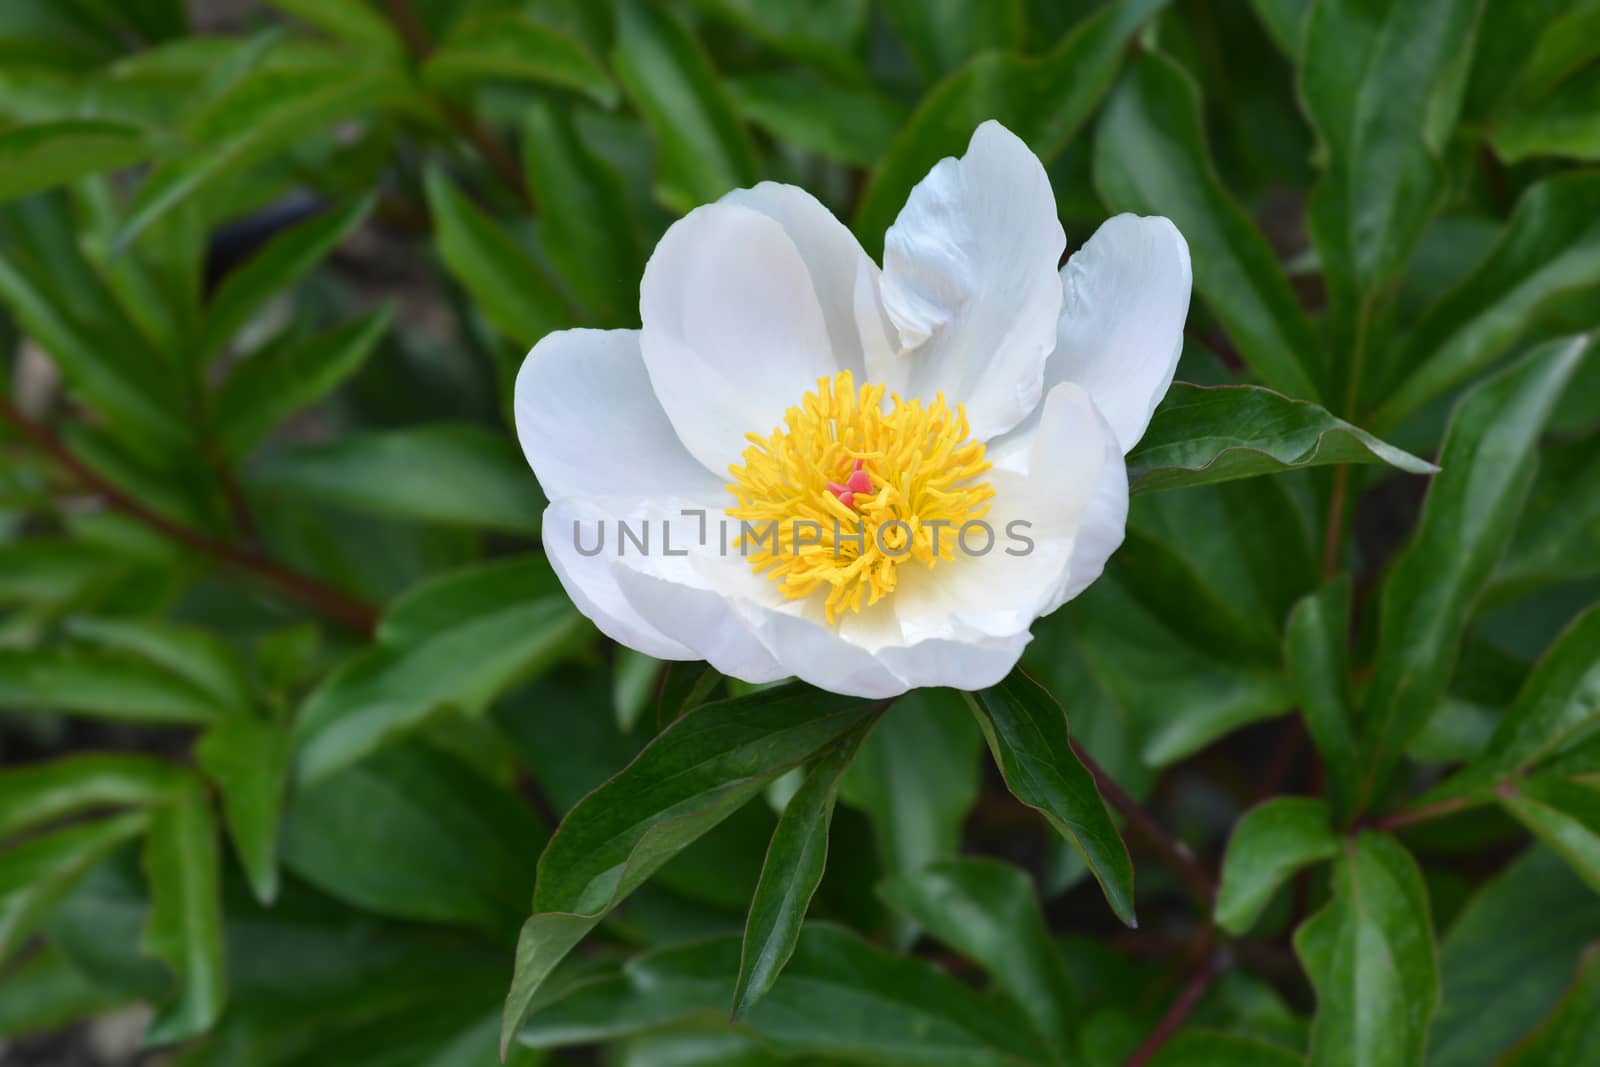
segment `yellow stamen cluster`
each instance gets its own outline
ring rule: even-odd
[[[941,395],[930,404],[893,397],[890,411],[883,412],[884,385],[855,385],[852,374],[848,370],[824,379],[785,415],[785,425],[766,437],[750,432],[743,465],[730,466],[736,505],[727,514],[741,523],[739,545],[755,570],[780,583],[786,597],[798,600],[828,585],[825,609],[829,622],[880,600],[896,588],[898,566],[912,559],[929,567],[955,558],[961,526],[985,516],[995,491],[979,478],[990,469],[983,443],[971,440],[963,407],[950,408]],[[850,478],[859,459],[872,490],[841,498],[836,489]]]

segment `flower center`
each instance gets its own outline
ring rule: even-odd
[[[898,567],[911,559],[928,567],[954,559],[963,525],[983,518],[995,491],[979,478],[990,469],[983,443],[971,440],[963,407],[950,408],[941,395],[930,404],[893,397],[890,411],[881,410],[886,386],[865,384],[858,389],[849,370],[819,383],[785,414],[784,426],[765,436],[750,432],[742,465],[729,466],[733,481],[728,488],[738,502],[727,514],[741,522],[739,544],[755,571],[780,584],[786,597],[797,600],[829,586],[824,609],[831,624],[845,611],[857,612],[895,590]]]

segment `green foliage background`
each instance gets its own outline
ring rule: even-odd
[[[139,1003],[153,1009],[143,1040],[183,1066],[479,1067],[497,1062],[503,1026],[514,1063],[759,1067],[766,1064],[1578,1067],[1600,1057],[1600,357],[1600,44],[1594,0],[275,0],[9,0],[0,7],[0,902],[0,1036],[24,1062],[56,1062],[76,1020]],[[1036,629],[1022,673],[984,693],[918,692],[885,708],[789,685],[753,693],[694,664],[666,666],[608,644],[571,608],[537,549],[542,499],[509,425],[510,380],[529,345],[555,328],[637,326],[637,280],[653,242],[681,212],[764,178],[803,184],[850,223],[873,255],[911,186],[989,117],[1017,131],[1047,163],[1072,247],[1121,210],[1170,216],[1191,244],[1196,285],[1180,379],[1133,456],[1130,534],[1104,579]]]

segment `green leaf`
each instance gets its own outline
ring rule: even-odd
[[[244,711],[253,705],[251,689],[237,654],[222,638],[204,629],[155,619],[92,618],[79,616],[67,620],[64,628],[67,634],[81,641],[142,659],[175,675],[211,696],[223,711]]]
[[[805,915],[826,868],[832,814],[841,776],[850,764],[874,720],[868,720],[836,741],[813,762],[797,792],[788,800],[771,839],[746,922],[731,1015],[734,1021],[742,1019],[769,990],[794,952]]]
[[[1152,417],[1148,430],[1127,457],[1132,494],[1202,485],[1317,466],[1358,463],[1386,465],[1411,474],[1431,474],[1438,467],[1387,444],[1358,427],[1345,422],[1315,404],[1252,385],[1202,386],[1175,382]]]
[[[1427,1067],[1475,1067],[1494,1060],[1531,1028],[1557,1003],[1586,945],[1600,938],[1600,899],[1548,849],[1534,847],[1475,892],[1440,945],[1441,1004],[1430,1032]]]
[[[1231,1067],[1301,1067],[1306,1062],[1299,1053],[1291,1049],[1251,1037],[1191,1028],[1179,1033],[1149,1061],[1150,1067],[1215,1067],[1221,1063]]]
[[[605,70],[577,39],[516,11],[485,11],[462,18],[422,65],[423,81],[446,89],[486,79],[502,79],[551,85],[584,93],[601,105],[609,108],[617,101],[617,91]]]
[[[806,148],[832,160],[864,166],[873,165],[904,124],[908,114],[905,105],[867,85],[832,82],[808,70],[795,70],[776,73],[756,73],[729,80],[727,86],[741,115],[781,140]]]
[[[1040,908],[1031,879],[1020,869],[984,858],[939,861],[922,869],[893,877],[880,884],[877,891],[891,906],[930,931],[933,936],[988,971],[999,987],[1019,1005],[1060,1062],[1070,1062],[1074,1050],[1081,1000]]]
[[[1381,835],[1365,833],[1346,845],[1335,866],[1332,901],[1296,931],[1293,945],[1316,991],[1317,1009],[1312,1028],[1308,1067],[1372,1067],[1422,1063],[1429,1025],[1439,999],[1439,975],[1426,887],[1413,859],[1398,843]]]
[[[1572,777],[1553,771],[1496,790],[1495,795],[1501,806],[1536,836],[1564,858],[1595,892],[1600,892],[1600,779],[1591,766],[1586,776]]]
[[[8,606],[33,603],[66,604],[78,601],[96,589],[110,584],[127,573],[131,561],[123,554],[89,542],[59,538],[32,537],[0,542],[0,602]]]
[[[1424,503],[1415,538],[1392,569],[1381,592],[1377,655],[1360,723],[1364,757],[1363,803],[1368,802],[1398,761],[1407,743],[1436,711],[1448,685],[1462,632],[1475,602],[1514,531],[1536,461],[1536,445],[1544,420],[1585,353],[1587,338],[1550,342],[1466,394],[1453,413],[1441,451],[1441,466]]]
[[[595,326],[635,326],[638,322],[638,282],[645,262],[640,232],[622,177],[582,140],[567,109],[550,100],[532,100],[523,111],[523,159],[525,176],[537,202],[558,207],[544,213],[539,238],[542,249],[561,277],[593,316]]]
[[[695,5],[725,20],[778,52],[850,80],[863,81],[859,62],[849,53],[858,52],[869,21],[869,0],[689,0]]]
[[[77,754],[0,771],[0,839],[65,817],[98,808],[114,806],[146,806],[167,800],[190,779],[186,772],[164,760],[139,754]]]
[[[317,27],[332,36],[389,60],[397,60],[405,54],[405,46],[387,20],[371,5],[363,0],[268,0],[273,6]]]
[[[1586,954],[1570,989],[1548,1019],[1525,1041],[1517,1046],[1502,1062],[1505,1067],[1582,1067],[1600,1058],[1600,949],[1591,948]]]
[[[150,821],[145,812],[134,812],[99,820],[80,823],[31,838],[0,853],[0,936],[0,963],[10,958],[57,903],[77,885],[99,861],[120,846],[144,832]]]
[[[1194,285],[1248,365],[1264,384],[1290,396],[1318,400],[1323,359],[1320,344],[1269,243],[1222,184],[1212,161],[1204,130],[1198,86],[1176,63],[1156,53],[1140,56],[1112,96],[1099,123],[1094,148],[1094,184],[1112,210],[1170,217],[1188,242],[1194,269]]]
[[[121,653],[79,649],[20,650],[0,648],[0,706],[29,710],[47,710],[112,719],[162,723],[206,723],[222,717],[226,710],[214,697],[182,678],[150,662]]]
[[[545,273],[503,227],[465,197],[440,170],[428,170],[425,180],[427,197],[435,228],[435,247],[451,274],[463,285],[489,323],[519,346],[529,347],[547,333],[571,325],[572,316],[559,292],[547,281]]]
[[[368,911],[412,920],[472,925],[498,932],[512,929],[521,917],[534,881],[534,859],[547,832],[518,797],[488,781],[462,761],[414,740],[385,747],[353,766],[296,790],[285,818],[282,848],[285,864],[302,878],[336,898]]]
[[[354,511],[414,522],[482,528],[526,535],[538,535],[543,511],[543,498],[522,457],[504,435],[471,425],[439,423],[397,430],[346,435],[329,443],[288,447],[264,456],[244,476],[246,486],[277,494],[320,501]]]
[[[278,891],[277,857],[279,824],[290,762],[290,735],[283,726],[250,716],[236,715],[212,726],[195,746],[195,757],[202,770],[221,794],[223,813],[241,863],[257,900],[271,905]]]
[[[992,0],[988,3],[974,4],[958,0],[884,0],[884,15],[909,52],[923,80],[931,84],[957,69],[978,53],[991,49],[1015,50],[1022,42],[1026,25],[1021,0]]]
[[[1132,865],[1125,847],[1103,803],[1092,773],[1080,762],[1069,738],[1066,713],[1053,697],[1028,678],[1015,673],[1000,685],[967,696],[996,762],[1012,793],[1023,803],[1040,811],[1057,832],[1073,843],[1088,864],[1114,913],[1125,923],[1135,926]]]
[[[626,95],[650,127],[658,148],[656,195],[672,211],[682,214],[703,203],[714,201],[733,188],[754,185],[758,175],[753,150],[707,53],[676,16],[664,7],[641,0],[617,0],[617,40],[610,59]]]
[[[1493,597],[1501,600],[1548,584],[1583,579],[1600,574],[1600,428],[1577,440],[1545,443],[1540,451],[1540,466],[1520,527],[1497,572]],[[1570,383],[1563,399],[1567,402],[1589,395],[1580,380]],[[1600,371],[1598,360],[1587,371]]]
[[[1472,44],[1480,3],[1476,0],[1423,0],[1402,4],[1379,4],[1361,0],[1320,0],[1307,15],[1305,41],[1338,42],[1336,46],[1306,48],[1298,75],[1302,104],[1319,138],[1319,161],[1325,170],[1309,200],[1307,222],[1327,280],[1333,316],[1336,359],[1333,381],[1347,384],[1345,414],[1352,413],[1379,374],[1374,366],[1384,286],[1400,273],[1438,205],[1445,187],[1441,157],[1455,124],[1472,56]]]
[[[1007,1067],[1044,1061],[1046,1054],[1013,1004],[980,996],[924,959],[890,955],[843,929],[812,923],[804,927],[784,978],[750,1013],[743,1025],[786,1060],[791,1056],[827,1056],[853,1062],[919,1065],[923,1067]],[[739,951],[738,938],[725,937],[690,945],[659,950],[629,961],[618,975],[577,983],[540,1008],[519,1037],[524,1044],[537,1048],[605,1040],[726,1009]]]
[[[625,647],[619,647],[614,665],[612,695],[618,728],[624,733],[631,732],[646,709],[652,706],[656,693],[664,680],[661,673],[669,668],[667,664],[652,657]]]
[[[274,346],[257,353],[235,365],[216,393],[214,417],[219,444],[226,458],[244,456],[274,428],[291,415],[318,402],[357,371],[376,346],[393,320],[393,304],[387,304],[366,316],[285,346]]]
[[[210,1029],[220,1015],[227,995],[223,954],[219,856],[216,827],[206,791],[197,785],[154,813],[145,846],[144,863],[151,889],[151,909],[139,944],[142,952],[163,962],[178,980],[175,999],[159,1007],[144,1036],[147,1043],[164,1044],[183,1040]]]
[[[1376,426],[1394,428],[1430,401],[1484,369],[1543,320],[1560,299],[1600,282],[1600,222],[1592,208],[1600,194],[1600,173],[1560,174],[1535,184],[1522,196],[1499,242],[1474,272],[1429,310],[1404,339],[1393,361],[1392,381],[1371,421]]]
[[[123,168],[142,161],[150,152],[142,129],[122,123],[85,118],[21,125],[0,132],[0,200],[14,199],[92,174]]]
[[[540,859],[532,912],[519,937],[515,974],[507,1000],[502,1029],[502,1053],[519,1028],[550,971],[607,913],[682,849],[720,823],[788,769],[803,762],[877,712],[878,704],[826,694],[796,684],[697,707],[664,729],[631,765],[584,798],[566,817]]]
[[[1036,59],[995,52],[979,55],[925,96],[879,162],[857,210],[853,228],[870,253],[881,251],[883,236],[903,206],[910,191],[941,158],[963,154],[974,129],[985,120],[996,119],[1022,139],[1047,163],[1056,157],[1097,106],[1114,81],[1130,38],[1166,4],[1166,0],[1117,0],[1085,18],[1051,50]]]
[[[1353,815],[1360,785],[1360,758],[1355,729],[1355,705],[1350,683],[1349,652],[1351,582],[1348,575],[1342,575],[1298,602],[1289,618],[1285,635],[1287,665],[1295,698],[1326,769],[1330,805],[1335,818],[1341,822]]]
[[[279,233],[243,265],[228,274],[208,303],[197,348],[197,362],[204,362],[227,346],[238,331],[272,299],[286,290],[319,264],[369,215],[377,198],[369,194],[337,210],[330,210]]]
[[[1600,63],[1591,63],[1579,73],[1536,101],[1514,107],[1496,117],[1490,138],[1496,153],[1507,162],[1514,163],[1536,156],[1554,156],[1591,161],[1600,158]]]
[[[0,1000],[0,1039],[59,1030],[83,1018],[105,1013],[121,1004],[126,998],[93,982],[58,951],[47,948],[31,955],[25,963],[11,971],[6,978],[6,996]]]
[[[1306,13],[1310,10],[1313,0],[1251,0],[1252,7],[1275,44],[1291,59],[1298,59]]]
[[[1312,864],[1336,856],[1340,845],[1331,827],[1328,805],[1318,797],[1276,797],[1253,807],[1240,818],[1231,835],[1223,863],[1221,882],[1214,912],[1215,920],[1223,929],[1238,937],[1248,932],[1276,892],[1293,875]]]
[[[302,780],[315,780],[361,757],[395,735],[415,728],[446,707],[477,716],[502,692],[545,671],[593,632],[559,588],[546,560],[535,557],[490,563],[432,578],[394,603],[379,626],[377,645],[350,658],[306,699],[297,722],[297,771]]]

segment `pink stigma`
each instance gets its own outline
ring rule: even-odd
[[[852,473],[844,485],[830,481],[827,485],[828,491],[834,494],[844,506],[854,508],[854,499],[857,494],[870,494],[872,489],[870,477],[863,469],[863,461],[859,458],[854,461]]]

